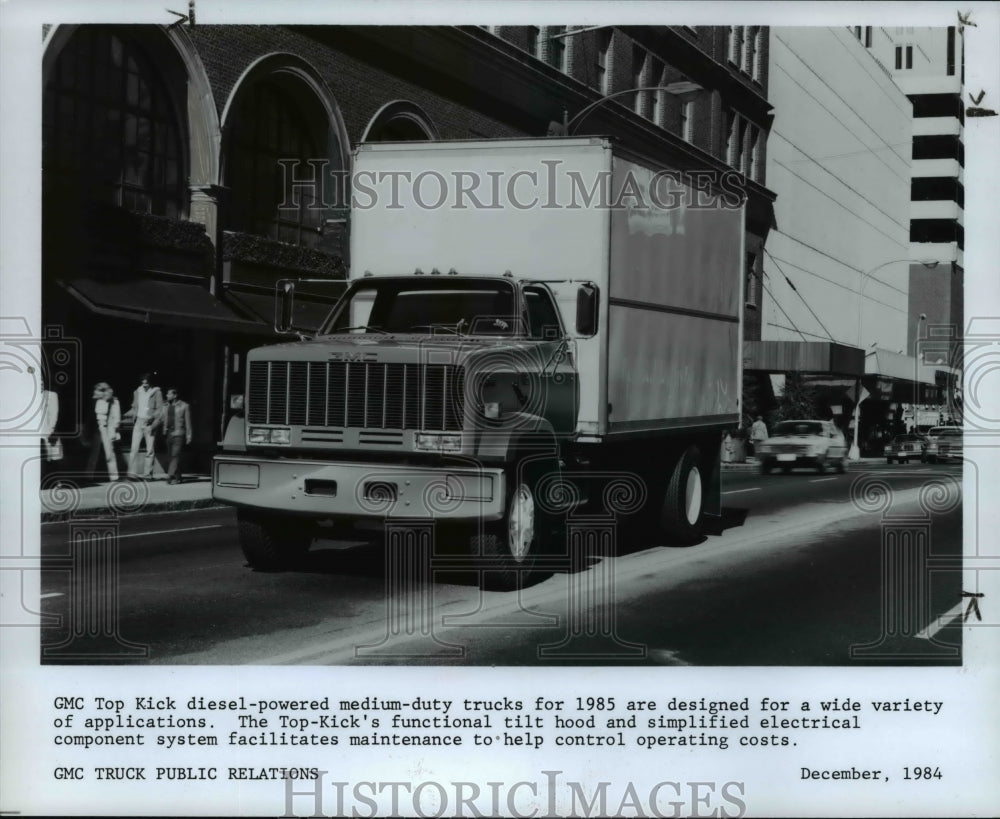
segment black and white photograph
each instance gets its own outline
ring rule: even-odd
[[[91,8],[10,0],[0,8],[2,176],[0,457],[4,482],[0,579],[2,812],[21,815],[542,816],[990,816],[997,804],[1000,583],[995,498],[1000,481],[1000,246],[993,193],[1000,182],[1000,8],[997,4],[563,3],[100,3]]]

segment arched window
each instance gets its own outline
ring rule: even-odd
[[[158,71],[140,44],[109,28],[81,26],[63,48],[45,85],[43,120],[43,158],[46,190],[53,195],[78,197],[81,202],[94,201],[120,206],[132,211],[176,218],[182,215],[187,196],[184,154],[176,108]]]
[[[316,247],[320,242],[326,209],[336,203],[327,201],[326,191],[334,188],[328,161],[330,136],[327,117],[320,102],[304,84],[294,78],[271,75],[242,92],[228,131],[226,182],[231,191],[228,227],[233,230],[254,234],[301,246]]]
[[[362,142],[399,141],[419,141],[439,139],[438,131],[433,123],[420,107],[413,103],[403,100],[396,100],[385,105],[373,116],[362,137]]]

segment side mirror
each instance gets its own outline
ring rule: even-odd
[[[274,323],[275,331],[279,333],[290,333],[292,329],[292,323],[295,287],[295,281],[290,279],[280,279],[275,286],[275,316]]]
[[[576,317],[576,333],[581,336],[594,336],[598,329],[599,307],[599,292],[597,286],[590,284],[582,284],[578,289],[577,294]]]

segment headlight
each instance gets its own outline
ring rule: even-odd
[[[290,428],[249,427],[248,434],[248,442],[254,444],[270,444],[290,445]]]
[[[417,449],[425,451],[446,452],[457,452],[461,451],[462,445],[462,435],[454,434],[431,433],[417,432],[415,438],[415,445]]]

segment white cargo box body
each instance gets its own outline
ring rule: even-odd
[[[590,138],[365,144],[356,150],[353,172],[351,239],[351,276],[412,275],[415,269],[475,276],[499,276],[510,270],[516,279],[548,282],[556,294],[566,328],[574,338],[574,357],[580,376],[579,434],[606,436],[703,427],[737,421],[740,389],[740,316],[743,246],[743,208],[719,195],[692,191],[667,170],[616,153],[607,139]],[[600,290],[601,313],[596,337],[574,337],[575,299],[579,282],[593,282]]]

